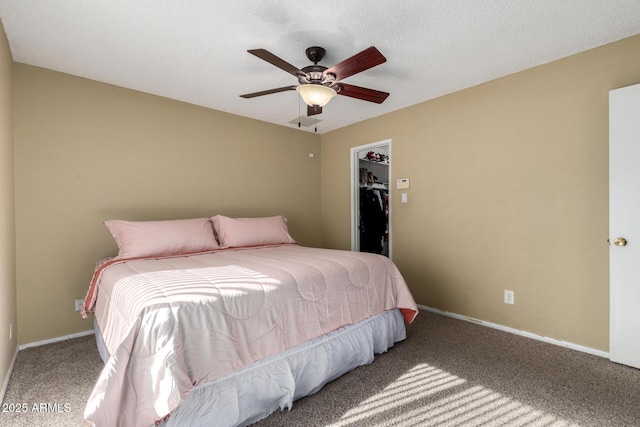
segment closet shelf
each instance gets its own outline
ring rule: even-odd
[[[376,183],[372,184],[360,184],[360,188],[379,189],[388,190],[388,183]]]

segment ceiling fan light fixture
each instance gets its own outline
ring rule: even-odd
[[[296,89],[305,103],[310,106],[316,105],[322,107],[326,105],[337,93],[335,90],[330,87],[319,84],[309,83],[311,84],[305,84],[299,85]]]

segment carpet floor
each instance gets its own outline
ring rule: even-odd
[[[328,384],[316,394],[296,401],[291,411],[277,411],[253,427],[322,426],[492,426],[605,427],[640,426],[640,370],[616,364],[602,358],[424,311],[408,327],[408,337],[370,364],[357,369]],[[25,405],[26,412],[0,412],[0,426],[84,426],[82,412],[102,365],[93,335],[21,351],[18,356],[3,405]]]

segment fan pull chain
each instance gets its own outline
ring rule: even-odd
[[[299,118],[298,123],[298,128],[302,127],[301,126],[301,101],[299,95],[298,98],[298,114]]]

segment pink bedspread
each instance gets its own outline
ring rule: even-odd
[[[380,255],[286,245],[282,246],[236,250],[161,259],[140,259],[113,263],[102,271],[96,284],[97,294],[95,312],[97,322],[111,356],[100,376],[85,409],[85,418],[99,426],[149,426],[168,415],[183,401],[194,386],[232,373],[256,361],[337,329],[390,309],[399,308],[410,323],[417,313],[417,307],[400,273],[390,260]]]

